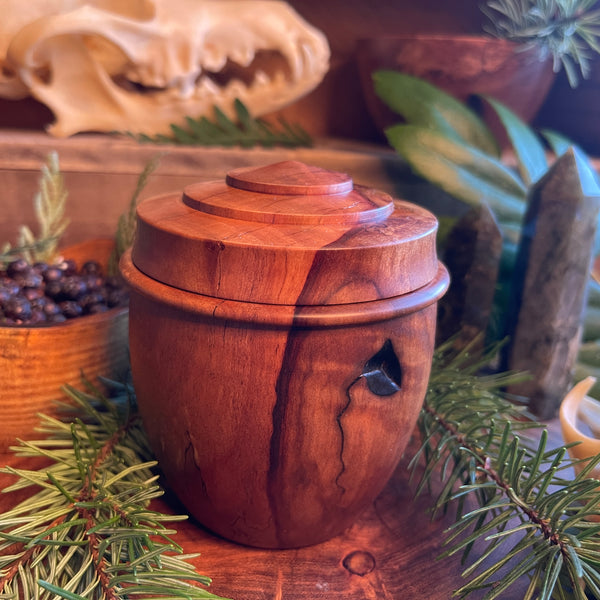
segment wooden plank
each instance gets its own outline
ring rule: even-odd
[[[350,174],[356,183],[378,188],[397,196],[396,182],[407,169],[393,152],[384,147],[344,142],[319,141],[313,148],[288,149],[284,148],[265,149],[217,148],[140,144],[130,138],[82,134],[66,139],[53,138],[42,132],[0,131],[0,188],[3,192],[0,228],[0,242],[14,241],[18,227],[23,224],[35,225],[31,200],[37,189],[41,167],[50,151],[57,151],[67,187],[70,192],[68,211],[72,222],[64,238],[66,245],[94,237],[113,235],[120,214],[127,208],[139,175],[150,160],[162,153],[159,167],[143,192],[142,197],[178,190],[194,182],[224,178],[227,171],[233,168],[266,164],[286,160],[295,160]]]

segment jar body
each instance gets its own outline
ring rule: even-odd
[[[300,547],[324,541],[345,530],[374,500],[393,473],[413,431],[426,390],[434,345],[436,306],[434,301],[395,317],[328,326],[322,318],[314,328],[297,318],[298,309],[289,306],[289,322],[269,323],[274,307],[237,302],[257,317],[254,321],[235,319],[231,310],[220,310],[226,303],[206,296],[193,298],[194,308],[176,301],[163,302],[159,293],[149,293],[134,282],[130,303],[130,345],[133,379],[144,424],[168,483],[190,513],[201,523],[219,535],[242,544],[270,548]]]

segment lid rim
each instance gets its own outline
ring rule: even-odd
[[[308,196],[313,195],[332,195],[352,192],[353,186],[353,179],[345,173],[330,171],[296,161],[283,161],[261,167],[247,167],[230,170],[226,176],[225,181],[228,186],[242,190],[267,194],[296,195]]]
[[[144,274],[133,263],[130,249],[121,258],[120,269],[123,276],[134,291],[161,304],[196,315],[223,320],[252,323],[257,325],[283,327],[311,327],[322,328],[373,323],[388,320],[416,312],[438,301],[448,289],[450,278],[446,268],[439,260],[436,276],[425,285],[403,295],[375,300],[345,304],[317,305],[303,305],[271,304],[219,298],[195,293],[171,287]]]
[[[347,194],[285,196],[279,192],[288,184],[313,189],[322,184],[329,185],[351,180],[348,176],[289,161],[260,168],[230,172],[255,183],[273,185],[270,195],[234,189],[221,180],[191,184],[182,191],[147,198],[137,206],[138,227],[132,255],[136,267],[145,274],[174,288],[221,299],[281,305],[330,305],[366,302],[403,295],[419,288],[434,278],[437,268],[435,241],[438,222],[432,213],[418,204],[393,199],[388,193],[357,185]]]

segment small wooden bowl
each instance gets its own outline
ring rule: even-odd
[[[465,103],[475,95],[485,95],[496,99],[510,108],[525,121],[530,121],[540,108],[554,80],[551,59],[546,59],[537,47],[524,49],[509,41],[483,36],[424,34],[406,35],[362,39],[357,42],[357,61],[363,92],[368,110],[375,124],[382,130],[401,121],[401,117],[390,110],[375,94],[372,78],[373,72],[383,69],[393,70],[424,79]],[[491,119],[491,114],[483,114],[486,120]]]
[[[588,377],[575,385],[564,398],[561,404],[559,416],[563,438],[567,445],[577,441],[578,445],[569,448],[569,453],[573,459],[583,460],[596,456],[600,451],[600,403],[586,395],[595,383],[595,378]],[[590,476],[600,479],[600,467],[596,467]],[[585,463],[574,466],[577,472],[581,471]]]
[[[600,403],[587,395],[597,381],[594,377],[586,377],[575,385],[567,394],[561,403],[559,416],[563,438],[566,444],[576,443],[576,445],[569,447],[568,452],[572,459],[583,461],[574,465],[575,472],[580,473],[587,463],[587,459],[597,456],[600,452]],[[600,466],[596,466],[587,476],[596,479],[600,479]],[[590,515],[588,519],[600,523],[600,515]]]
[[[0,422],[0,448],[6,448],[18,438],[31,439],[39,420],[38,413],[55,415],[57,411],[55,400],[64,399],[61,387],[65,384],[81,387],[82,375],[92,382],[100,375],[120,380],[125,377],[128,367],[128,307],[118,307],[105,312],[79,318],[55,325],[35,327],[0,326]],[[99,239],[86,242],[65,249],[62,254],[80,264],[86,260],[95,259],[106,269],[113,244],[112,240]]]

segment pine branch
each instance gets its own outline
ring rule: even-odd
[[[467,350],[458,354],[451,352],[451,344],[446,344],[437,350],[427,396],[419,424],[423,442],[411,466],[416,469],[419,458],[424,457],[425,469],[416,493],[430,486],[435,472],[441,473],[442,489],[435,502],[435,510],[445,509],[455,501],[457,506],[456,523],[449,529],[445,557],[463,551],[463,560],[467,560],[476,542],[482,548],[481,557],[465,568],[463,575],[471,580],[454,593],[463,599],[475,591],[487,590],[484,599],[498,598],[524,577],[531,579],[527,598],[551,599],[556,597],[586,599],[586,590],[597,595],[600,588],[600,523],[594,521],[600,514],[599,482],[588,478],[590,472],[600,461],[600,456],[590,461],[578,476],[568,477],[576,461],[568,458],[567,446],[551,449],[547,447],[547,431],[542,429],[537,446],[520,438],[516,433],[540,424],[526,420],[526,412],[508,401],[500,390],[514,374],[477,376],[478,369],[489,360],[490,354],[479,362],[473,362]],[[475,499],[476,508],[466,511],[467,498]],[[506,543],[512,544],[507,552]]]
[[[113,251],[109,260],[108,271],[110,275],[117,275],[119,271],[118,265],[121,257],[124,252],[133,245],[136,231],[136,209],[141,193],[146,186],[151,175],[159,166],[163,154],[159,154],[146,164],[137,181],[135,190],[131,197],[127,211],[120,216],[118,222],[115,237],[115,246]]]
[[[228,118],[218,107],[214,108],[215,117],[212,121],[203,116],[197,119],[189,117],[185,118],[185,126],[171,124],[172,136],[163,135],[151,136],[143,134],[129,134],[140,143],[170,144],[178,144],[198,146],[240,146],[244,148],[259,146],[270,148],[275,146],[296,147],[310,147],[313,143],[307,132],[297,125],[290,124],[284,120],[280,120],[278,127],[263,119],[256,119],[252,117],[246,107],[240,100],[236,99],[234,105],[236,116],[236,122]]]
[[[149,509],[149,502],[163,494],[153,470],[155,466],[129,390],[120,386],[120,397],[110,401],[92,388],[87,394],[68,386],[65,391],[77,407],[78,415],[69,423],[44,415],[40,429],[45,438],[38,441],[23,441],[12,450],[20,457],[45,458],[50,464],[40,470],[27,470],[5,467],[2,471],[17,476],[17,482],[2,491],[8,492],[32,486],[39,490],[0,517],[0,597],[24,600],[35,597],[44,600],[59,597],[69,600],[114,600],[132,597],[205,599],[217,597],[202,587],[210,584],[210,579],[197,573],[172,537],[175,532],[166,525],[186,517],[162,514]]]
[[[56,152],[51,152],[47,158],[47,163],[42,166],[39,189],[34,198],[34,209],[39,231],[37,238],[29,227],[24,225],[20,228],[16,247],[12,247],[9,243],[4,245],[0,254],[0,263],[5,263],[17,257],[24,257],[28,262],[45,261],[50,262],[55,258],[60,240],[70,221],[65,217],[66,204],[68,195],[60,169],[58,156]]]

